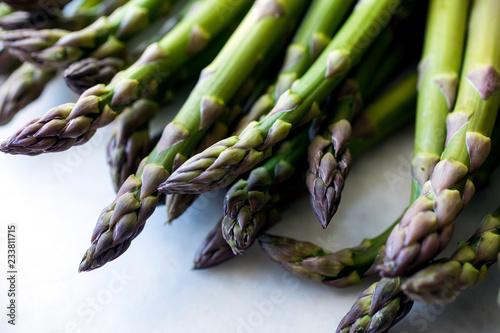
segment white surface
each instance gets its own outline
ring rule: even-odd
[[[221,197],[203,197],[180,219],[171,226],[163,226],[166,214],[162,207],[149,219],[145,229],[122,257],[91,273],[77,274],[78,264],[89,243],[91,233],[100,212],[114,197],[105,160],[105,148],[109,128],[105,128],[87,145],[62,153],[36,157],[0,155],[0,181],[2,185],[0,220],[0,233],[3,243],[0,247],[0,304],[6,304],[6,260],[5,237],[7,223],[18,223],[19,292],[17,325],[14,329],[6,324],[5,306],[1,312],[0,332],[83,332],[333,332],[360,292],[374,280],[346,290],[334,289],[315,282],[298,280],[272,261],[255,245],[244,255],[216,268],[199,271],[191,270],[193,256],[199,244],[221,215]],[[302,199],[284,214],[282,222],[270,232],[313,242],[331,250],[357,245],[363,237],[374,237],[397,217],[407,204],[409,193],[409,158],[412,148],[412,128],[407,128],[356,160],[344,192],[342,205],[330,227],[323,231],[311,210],[307,199]],[[499,309],[496,302],[500,276],[497,264],[491,268],[488,281],[474,290],[465,293],[454,303],[443,308],[416,305],[410,315],[391,332],[397,333],[410,332],[498,332],[500,325]],[[53,106],[74,100],[74,96],[58,81],[52,84],[39,101],[32,105],[7,126],[0,128],[0,139],[4,139],[20,126]],[[476,196],[459,220],[453,244],[471,234],[484,214],[493,211],[498,203],[498,191],[492,187]],[[500,181],[497,176],[494,185],[498,188]]]

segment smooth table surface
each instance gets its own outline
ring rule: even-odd
[[[333,332],[360,292],[376,280],[371,278],[362,285],[346,289],[335,289],[313,281],[301,280],[286,272],[264,254],[257,243],[243,255],[213,269],[196,271],[191,269],[194,255],[200,243],[222,215],[222,191],[202,196],[186,214],[169,226],[165,226],[166,214],[163,206],[158,209],[124,255],[103,267],[89,273],[77,273],[78,265],[89,244],[91,233],[100,211],[115,198],[105,160],[105,149],[111,126],[97,133],[90,143],[66,152],[35,157],[0,155],[1,208],[0,213],[0,304],[7,305],[6,262],[6,241],[7,224],[16,223],[18,227],[18,325],[14,328],[6,324],[5,307],[1,315],[0,332],[52,333],[75,332],[236,332]],[[312,242],[332,251],[357,245],[363,238],[375,236],[393,222],[405,208],[409,199],[410,175],[409,163],[413,145],[413,127],[408,126],[356,160],[344,190],[341,207],[328,229],[323,230],[309,206],[308,198],[303,198],[283,214],[283,221],[269,232]],[[473,290],[465,292],[452,305],[431,307],[416,304],[409,316],[391,331],[397,333],[500,332],[500,319],[497,298],[500,281],[498,265],[494,265],[486,282]],[[452,248],[461,240],[468,238],[484,215],[493,211],[498,204],[500,180],[498,172],[490,187],[477,195],[458,220]],[[60,79],[52,83],[39,101],[31,105],[8,125],[0,128],[0,140],[4,139],[20,126],[54,106],[75,100],[76,96],[68,91]],[[181,96],[171,107],[169,118],[182,102]]]

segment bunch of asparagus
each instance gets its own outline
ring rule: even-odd
[[[500,103],[500,3],[496,0],[432,0],[418,3],[410,0],[216,0],[164,1],[156,0],[2,1],[0,10],[0,73],[9,75],[0,88],[0,124],[7,124],[18,112],[41,96],[46,85],[61,72],[68,87],[79,95],[77,102],[56,106],[24,126],[0,144],[1,152],[16,155],[36,155],[62,151],[87,143],[100,128],[114,124],[107,148],[107,159],[116,197],[100,214],[78,271],[92,271],[121,256],[145,227],[156,207],[165,203],[170,223],[182,215],[201,193],[228,187],[221,210],[223,217],[205,239],[194,259],[196,269],[215,266],[244,253],[257,239],[266,254],[293,274],[339,288],[361,283],[366,276],[379,274],[382,279],[363,292],[338,327],[337,332],[386,332],[410,312],[413,302],[450,303],[462,291],[482,282],[500,253],[500,209],[487,216],[469,240],[464,241],[450,258],[436,258],[450,241],[456,217],[471,201],[476,188],[484,188],[497,165],[500,125],[494,126]],[[308,192],[312,208],[323,228],[328,227],[338,209],[351,167],[359,155],[410,122],[416,116],[410,204],[388,229],[354,247],[332,252],[311,243],[264,233],[275,225],[290,204]],[[180,88],[193,90],[171,122],[163,124],[162,133],[151,133],[151,125]]]

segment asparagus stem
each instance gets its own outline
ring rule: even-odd
[[[135,62],[149,45],[159,41],[164,36],[170,32],[182,19],[185,15],[199,0],[195,1],[191,0],[179,14],[168,19],[157,32],[155,32],[153,37],[139,44],[130,51],[128,49],[118,56],[109,56],[106,54],[94,54],[94,57],[89,57],[73,63],[65,69],[63,75],[66,85],[76,93],[81,94],[86,90],[98,84],[108,84],[114,76],[122,70],[128,67],[131,63]],[[100,58],[95,57],[100,56]]]
[[[500,250],[500,207],[494,213],[486,216],[483,220],[480,226],[469,240],[460,244],[458,248],[450,259],[440,260],[419,271],[405,281],[402,286],[403,291],[412,299],[430,304],[436,304],[451,303],[463,291],[481,283],[486,279],[488,267],[495,263]]]
[[[261,216],[260,211],[264,209],[272,199],[273,192],[278,184],[288,179],[294,175],[296,166],[306,156],[309,141],[307,128],[289,140],[282,143],[278,151],[264,164],[260,167],[253,170],[250,174],[247,179],[240,179],[230,188],[225,197],[224,204],[224,217],[222,223],[222,234],[224,238],[231,247],[235,254],[242,254],[255,238],[265,224],[265,219],[260,219]]]
[[[492,19],[500,15],[500,2],[488,0],[475,1],[472,10],[466,52],[457,101],[454,111],[447,117],[447,133],[446,146],[428,181],[422,186],[422,194],[406,212],[398,226],[393,231],[388,240],[383,264],[379,265],[379,271],[385,276],[400,276],[409,274],[420,266],[424,265],[443,249],[450,241],[454,226],[455,219],[463,207],[467,205],[474,193],[474,185],[467,175],[477,170],[489,154],[491,147],[491,134],[500,103],[500,73],[500,21]],[[489,22],[496,22],[493,28]]]
[[[115,201],[104,210],[93,233],[91,246],[84,256],[80,265],[80,271],[88,271],[99,267],[121,255],[144,227],[146,220],[154,211],[159,194],[157,190],[158,185],[166,179],[172,170],[185,161],[212,124],[225,113],[226,105],[255,67],[259,58],[265,57],[273,45],[282,35],[288,25],[295,22],[307,3],[297,0],[258,0],[228,42],[213,62],[201,73],[200,80],[173,121],[165,127],[162,137],[137,174],[129,177],[120,190]],[[213,20],[211,27],[221,22],[221,17],[227,17],[230,13],[234,15],[236,11],[233,3],[231,10],[221,16],[219,11],[212,12]],[[225,1],[208,1],[203,4],[215,6],[227,5]],[[115,223],[109,223],[114,216],[122,218]],[[247,3],[239,1],[240,9],[244,8]]]
[[[311,205],[323,228],[327,227],[336,211],[340,202],[342,191],[351,166],[352,159],[348,146],[352,132],[351,121],[361,108],[364,93],[370,79],[383,59],[392,40],[391,32],[387,28],[377,40],[371,49],[367,52],[366,59],[349,79],[348,78],[341,88],[337,98],[332,101],[333,107],[325,113],[329,114],[325,131],[320,135],[316,136],[309,147],[308,157],[309,167],[307,179],[307,184],[310,194]],[[394,67],[398,63],[393,63]]]
[[[37,99],[43,91],[47,83],[54,77],[56,73],[55,71],[40,69],[28,63],[25,63],[16,69],[0,87],[0,125],[3,125],[7,123],[21,110],[26,106]]]
[[[286,269],[304,278],[322,281],[326,284],[337,287],[345,287],[355,284],[361,283],[361,278],[374,273],[374,267],[394,224],[382,234],[372,239],[365,239],[357,246],[353,248],[347,248],[334,253],[329,252],[307,242],[302,242],[287,238],[268,235],[261,240],[261,245],[265,252],[274,260],[278,262]],[[403,81],[381,95],[362,112],[366,119],[374,119],[370,124],[373,138],[353,141],[351,145],[357,156],[377,141],[389,134],[388,130],[393,131],[400,127],[392,125],[390,128],[386,128],[387,119],[391,119],[391,124],[402,124],[410,119],[412,110],[416,99],[416,90],[417,76],[414,72],[406,76]]]
[[[173,173],[165,183],[161,185],[160,190],[165,193],[199,193],[226,186],[231,183],[234,179],[271,155],[272,146],[285,139],[293,128],[316,117],[319,111],[318,105],[324,100],[345,77],[350,68],[358,62],[365,50],[376,36],[373,31],[380,32],[379,27],[385,25],[400,2],[399,0],[384,0],[380,1],[360,1],[347,21],[315,63],[293,87],[282,95],[274,108],[262,122],[254,122],[248,125],[241,135],[228,138],[219,142],[204,152],[193,157]]]
[[[394,279],[384,278],[375,283],[363,292],[358,298],[347,315],[343,319],[337,328],[336,333],[361,332],[366,332],[381,333],[386,332],[409,313],[413,305],[413,301],[409,300],[405,294],[401,292],[401,279],[398,278]]]
[[[124,50],[124,41],[145,28],[155,19],[166,12],[170,7],[173,0],[132,0],[118,8],[110,16],[102,16],[89,26],[81,30],[73,32],[58,29],[32,30],[18,30],[6,33],[1,37],[6,47],[20,58],[41,67],[52,68],[65,68],[70,64],[87,56],[95,54],[101,55],[105,52],[108,56]]]
[[[20,130],[14,135],[0,145],[0,151],[13,154],[37,155],[42,153],[62,151],[68,149],[76,144],[83,144],[91,138],[97,129],[107,125],[112,121],[120,111],[134,103],[137,99],[155,96],[159,86],[168,80],[172,74],[194,55],[202,52],[208,44],[230,24],[241,13],[248,8],[251,0],[242,1],[226,12],[224,8],[228,5],[225,0],[207,0],[201,4],[197,11],[183,20],[168,34],[158,42],[150,45],[143,54],[140,59],[127,69],[117,75],[116,79],[106,86],[97,85],[83,93],[75,104],[64,104],[48,111],[42,118],[34,120]],[[221,9],[225,14],[221,15]]]

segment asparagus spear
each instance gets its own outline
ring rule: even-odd
[[[474,186],[466,175],[477,170],[488,156],[491,146],[490,136],[500,103],[500,73],[500,22],[495,19],[500,13],[500,1],[482,0],[474,2],[470,21],[469,36],[474,36],[468,40],[462,78],[460,84],[457,102],[454,111],[447,118],[447,145],[439,161],[435,166],[430,178],[422,187],[422,195],[407,210],[398,226],[392,232],[388,240],[383,264],[379,265],[379,270],[383,276],[399,276],[408,274],[431,259],[449,243],[453,230],[455,218],[474,194]],[[490,21],[496,23],[492,28]]]
[[[275,107],[262,122],[254,122],[248,125],[240,136],[234,136],[221,141],[205,151],[192,157],[172,174],[167,181],[160,186],[159,190],[167,194],[172,193],[198,193],[226,186],[234,181],[237,176],[251,169],[257,164],[271,155],[272,146],[286,138],[291,130],[300,124],[316,117],[319,112],[318,106],[334,89],[345,77],[350,68],[358,62],[365,50],[377,35],[373,31],[379,32],[381,26],[385,25],[401,2],[398,0],[383,0],[379,1],[365,1],[359,2],[350,17],[314,64],[292,88],[281,95]]]
[[[334,34],[338,29],[347,13],[351,9],[354,2],[353,0],[315,0],[311,5],[298,30],[292,43],[288,46],[285,59],[276,83],[272,85],[267,93],[260,97],[250,111],[251,118],[257,120],[262,116],[268,114],[274,106],[277,100],[281,94],[291,88],[293,82],[300,78],[310,67],[326,47]]]
[[[288,25],[295,23],[307,2],[296,0],[258,0],[214,61],[202,73],[199,81],[184,105],[171,123],[165,127],[162,137],[156,147],[139,169],[138,173],[129,177],[120,190],[115,201],[104,210],[93,233],[91,246],[84,256],[80,265],[80,271],[88,271],[99,267],[121,255],[143,228],[147,219],[154,211],[158,197],[157,186],[166,179],[171,171],[184,161],[214,122],[225,113],[226,105],[257,64],[259,59],[265,57],[275,42],[281,37]],[[206,3],[219,7],[227,2],[212,1]],[[233,8],[221,16],[224,17],[235,12],[234,3]],[[213,12],[215,22],[220,21],[222,17]],[[239,2],[240,6],[244,8],[244,2]]]
[[[401,292],[401,278],[392,279],[388,278],[384,278],[367,288],[358,298],[347,315],[342,320],[338,326],[336,332],[339,333],[360,332],[381,333],[386,332],[409,313],[413,305],[413,301],[409,300],[407,296]]]
[[[307,179],[307,184],[310,194],[311,205],[323,228],[327,227],[336,211],[340,202],[343,187],[351,166],[351,154],[348,146],[352,131],[351,122],[362,106],[362,101],[371,80],[378,67],[383,61],[392,40],[392,34],[387,28],[379,37],[376,42],[366,55],[366,59],[346,81],[341,88],[337,98],[333,100],[326,113],[329,114],[325,131],[321,134],[316,136],[309,147],[308,156],[309,167]],[[393,66],[398,64],[393,62]]]
[[[158,41],[175,27],[190,8],[195,7],[196,1],[190,1],[182,11],[177,15],[169,18],[158,31],[154,33],[154,36],[146,41],[140,43],[130,51],[127,49],[120,57],[103,54],[98,55],[105,58],[89,57],[75,62],[65,69],[63,75],[66,84],[70,89],[79,94],[92,87],[98,84],[108,84],[114,76],[130,64],[137,60],[144,51],[149,45]]]
[[[73,62],[89,55],[105,53],[109,55],[122,51],[125,46],[123,41],[144,29],[155,19],[164,13],[170,8],[172,0],[132,0],[115,10],[111,15],[98,18],[93,24],[81,30],[73,32],[59,29],[50,29],[38,30],[24,29],[7,32],[3,34],[2,39],[6,47],[20,58],[41,67],[50,68],[64,68]]]
[[[281,220],[281,213],[292,203],[306,193],[305,182],[305,177],[294,177],[288,182],[278,185],[275,189],[267,206],[258,213],[263,225],[259,232],[263,232],[271,228]],[[196,254],[194,264],[194,269],[201,269],[215,266],[235,257],[233,250],[222,236],[222,219],[209,234],[199,248]]]
[[[159,137],[154,143],[150,140],[149,127],[149,122],[156,116],[157,112],[139,112],[125,110],[115,119],[114,130],[108,143],[107,158],[116,192],[129,176],[137,170],[140,161],[149,155],[159,141]],[[202,54],[191,60],[176,73],[169,81],[162,85],[162,93],[163,99],[159,100],[160,104],[166,104],[171,98],[172,92],[179,88],[183,82],[187,81],[199,76],[201,70],[205,67],[214,59],[229,37],[231,33],[223,33],[217,40],[207,47]],[[182,214],[196,197],[178,196],[167,196],[165,205],[167,209],[169,222]],[[227,133],[227,119],[223,119],[212,126],[204,141],[209,140],[216,142]],[[212,143],[200,142],[204,149]]]
[[[402,286],[403,291],[413,300],[434,304],[451,303],[461,292],[474,286],[482,282],[486,279],[487,269],[495,262],[500,251],[500,207],[494,213],[486,216],[478,229],[468,241],[461,243],[450,259],[438,261],[417,272],[405,281]]]
[[[97,85],[83,93],[75,104],[64,104],[50,110],[41,118],[34,120],[21,129],[14,135],[0,145],[0,151],[7,153],[16,154],[36,155],[47,152],[54,152],[66,150],[76,144],[83,144],[91,138],[97,129],[107,125],[116,117],[116,113],[135,102],[139,98],[151,97],[155,95],[156,87],[169,79],[170,74],[180,67],[192,56],[204,50],[211,40],[225,29],[236,17],[247,9],[252,0],[241,1],[237,4],[230,5],[224,0],[208,0],[200,4],[199,10],[179,23],[170,33],[163,37],[160,41],[149,46],[138,61],[121,73],[107,86]],[[232,8],[226,10],[228,5]]]
[[[81,94],[86,90],[98,84],[108,84],[114,76],[124,68],[126,63],[125,60],[118,57],[108,57],[101,59],[90,57],[76,62],[69,66],[64,72],[63,76],[67,86],[73,91]]]
[[[338,287],[344,287],[361,282],[362,277],[374,273],[373,266],[392,229],[391,227],[382,234],[372,239],[366,239],[357,247],[345,249],[332,254],[310,243],[298,241],[282,237],[271,236],[261,237],[261,245],[265,252],[274,260],[278,262],[288,270],[308,279],[320,280],[326,284]],[[355,157],[409,120],[412,115],[409,111],[413,108],[416,97],[417,74],[411,73],[404,80],[380,96],[363,110],[364,119],[372,119],[368,124],[372,127],[370,131],[363,131],[372,133],[372,138],[357,139],[353,138],[352,146]],[[354,133],[358,132],[358,123],[353,122]]]
[[[38,98],[43,91],[47,83],[54,77],[56,73],[55,71],[40,69],[28,63],[25,63],[15,70],[0,87],[0,125],[3,125],[9,122],[17,113],[19,111]]]
[[[137,170],[140,162],[143,158],[149,154],[150,141],[149,134],[149,122],[158,112],[159,105],[155,102],[147,99],[137,100],[131,107],[124,110],[115,120],[112,134],[108,142],[107,151],[107,161],[109,166],[114,187],[117,192],[126,179]]]
[[[296,166],[306,155],[309,142],[309,132],[307,128],[294,137],[280,145],[279,150],[264,164],[260,167],[253,170],[250,174],[247,179],[240,179],[230,188],[225,197],[224,204],[224,217],[222,221],[222,234],[224,238],[231,247],[235,254],[242,254],[245,249],[250,245],[265,224],[265,219],[260,218],[266,214],[260,214],[261,210],[267,206],[271,200],[273,191],[278,184],[288,179],[294,175]]]

